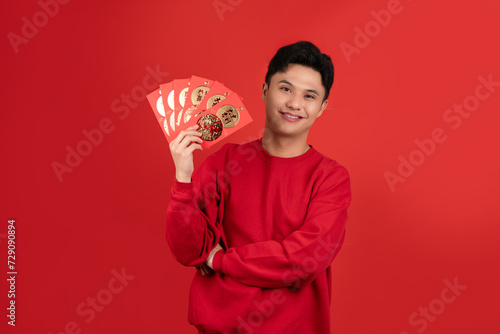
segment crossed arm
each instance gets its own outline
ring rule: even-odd
[[[193,151],[200,148],[200,134],[194,126],[182,131],[169,145],[176,169],[176,179],[172,188],[171,199],[167,209],[167,225],[166,238],[172,252],[177,261],[184,265],[197,267],[204,273],[208,272],[210,267],[217,272],[225,274],[245,284],[263,287],[299,286],[312,281],[328,267],[340,248],[344,239],[344,229],[347,217],[347,209],[350,203],[350,186],[349,175],[344,167],[332,164],[328,174],[309,203],[305,220],[302,226],[280,242],[273,240],[248,244],[223,250],[219,243],[226,244],[222,226],[218,216],[218,210],[221,199],[217,186],[217,177],[213,178],[213,173],[217,170],[214,155],[208,157],[194,173]],[[220,151],[221,156],[225,154],[224,148],[229,148],[226,143]]]
[[[180,197],[174,186],[167,217],[167,239],[176,258],[183,264],[198,267],[203,274],[210,274],[212,268],[215,272],[225,274],[244,284],[266,288],[290,286],[298,287],[311,282],[329,266],[341,247],[344,239],[347,216],[347,209],[350,203],[350,185],[349,176],[344,167],[338,166],[323,182],[318,191],[309,203],[307,215],[302,226],[280,242],[272,240],[223,249],[219,243],[222,236],[222,226],[217,225],[217,210],[220,197],[217,193],[205,192],[198,202],[186,200],[188,196],[194,196],[189,191],[200,191],[198,184],[203,184],[203,178],[207,177],[205,169],[200,167],[200,173],[193,176],[193,184],[180,185],[186,192],[184,198]]]
[[[329,266],[341,247],[345,236],[345,225],[347,217],[348,198],[341,199],[342,195],[349,196],[349,191],[344,187],[348,186],[348,178],[343,181],[319,192],[309,203],[307,215],[302,226],[288,236],[281,242],[271,240],[244,245],[214,252],[211,263],[214,270],[228,275],[244,284],[267,288],[272,288],[307,285]]]

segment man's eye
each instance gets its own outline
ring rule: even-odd
[[[309,95],[311,94],[304,96],[309,99],[315,99],[315,96],[313,95]]]
[[[288,92],[291,90],[287,87],[281,87],[282,90]]]

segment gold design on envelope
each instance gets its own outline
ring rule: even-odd
[[[237,108],[231,105],[225,105],[221,107],[220,107],[217,112],[217,116],[222,120],[222,123],[225,128],[230,128],[235,126],[239,121],[240,117],[240,113],[239,113]]]
[[[211,108],[212,107],[224,99],[225,99],[225,96],[223,95],[217,94],[210,97],[207,102],[207,109]]]
[[[198,105],[203,99],[206,95],[210,89],[211,88],[209,88],[205,86],[200,86],[193,90],[193,91],[191,95],[191,100],[193,105]]]
[[[202,110],[196,113],[195,116],[195,117],[205,112],[206,110],[207,109],[203,110]]]
[[[179,101],[181,106],[184,107],[187,96],[187,95],[189,88],[190,87],[186,87],[180,92],[179,97]]]
[[[200,127],[199,127],[198,131],[201,131],[201,139],[208,141],[212,141],[218,138],[222,133],[223,128],[222,121],[216,115],[212,114],[206,114],[199,118],[198,123]]]

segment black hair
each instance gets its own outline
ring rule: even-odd
[[[321,53],[321,52],[313,43],[306,41],[299,41],[299,42],[281,47],[273,57],[269,64],[267,73],[264,81],[269,85],[272,76],[278,72],[284,73],[290,64],[298,64],[309,67],[320,73],[323,85],[325,89],[325,96],[323,101],[328,98],[334,79],[334,67],[330,56]]]

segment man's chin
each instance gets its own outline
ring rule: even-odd
[[[285,126],[282,126],[278,127],[273,127],[271,130],[275,135],[283,137],[296,137],[300,136],[301,132],[296,129],[290,129],[290,127]]]
[[[298,136],[303,133],[303,129],[300,129],[300,122],[294,123],[281,119],[282,115],[279,115],[279,118],[275,118],[271,121],[268,119],[266,119],[266,128],[274,134],[276,135],[290,137],[294,137]]]

